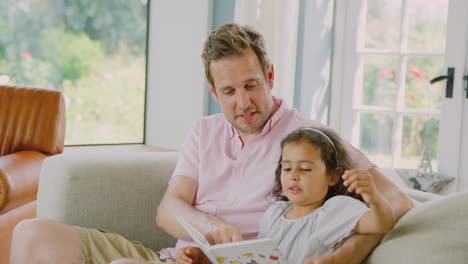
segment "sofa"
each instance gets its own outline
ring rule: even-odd
[[[37,203],[37,217],[50,219],[70,224],[103,229],[121,234],[131,240],[139,241],[148,247],[156,250],[174,245],[175,240],[157,228],[154,220],[157,206],[166,188],[168,180],[176,164],[178,156],[178,152],[73,152],[46,158],[41,171]],[[468,193],[459,193],[445,197],[413,190],[400,186],[415,202],[417,206],[401,218],[392,231],[386,234],[378,246],[369,256],[365,262],[369,264],[402,263],[466,263],[468,259],[468,237]],[[382,170],[382,172],[396,183],[401,184],[392,170]]]
[[[65,102],[63,94],[57,90],[8,85],[0,85],[0,263],[8,263],[10,247],[10,240],[14,226],[23,219],[36,217],[36,199],[40,170],[44,159],[49,156],[62,153],[64,147],[65,127]]]

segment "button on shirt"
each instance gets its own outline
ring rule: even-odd
[[[225,118],[223,113],[200,118],[189,131],[182,147],[177,165],[172,177],[181,175],[190,177],[198,182],[198,188],[194,202],[194,207],[203,212],[214,215],[239,228],[245,239],[252,239],[256,237],[258,232],[260,219],[270,204],[274,201],[270,195],[274,184],[275,171],[280,155],[280,141],[288,134],[299,127],[324,127],[321,123],[301,117],[295,109],[287,107],[283,101],[274,97],[274,103],[280,107],[276,112],[266,123],[260,134],[251,139],[242,147],[242,143],[239,133]],[[364,155],[349,144],[348,151],[357,167],[366,170],[374,166]],[[176,249],[165,249],[161,251],[161,258],[175,258],[175,253],[177,249],[188,246],[197,246],[191,241],[179,239],[176,245]]]

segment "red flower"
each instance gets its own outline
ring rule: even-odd
[[[92,80],[97,80],[101,79],[101,76],[97,73],[91,73],[90,77],[91,77]]]
[[[416,95],[414,93],[410,93],[412,94],[409,94],[409,98],[412,102],[413,101],[416,99]]]
[[[389,77],[391,74],[392,76],[392,70],[387,68],[383,69],[380,70],[378,76],[379,74],[379,77],[383,79]]]
[[[20,56],[25,59],[30,58],[31,57],[31,53],[26,51],[24,51],[20,53]]]
[[[417,80],[421,80],[425,78],[425,76],[426,76],[424,71],[418,67],[414,65],[410,65],[408,70]]]

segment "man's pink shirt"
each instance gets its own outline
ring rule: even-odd
[[[274,183],[275,171],[280,155],[280,141],[288,134],[299,127],[324,127],[321,123],[303,117],[294,109],[285,106],[281,99],[274,98],[275,105],[279,105],[278,110],[266,123],[260,134],[251,139],[242,148],[242,142],[236,129],[225,119],[224,114],[217,114],[199,119],[188,133],[181,150],[178,162],[172,177],[187,176],[198,182],[198,189],[193,204],[196,209],[209,214],[214,215],[239,228],[245,239],[252,239],[256,237],[259,229],[259,222],[263,214],[272,202],[274,201],[270,195]],[[367,170],[375,166],[358,150],[348,143],[348,150],[355,164],[359,168]],[[161,258],[175,258],[176,249],[189,246],[196,246],[195,242],[179,239],[175,248],[161,250]]]

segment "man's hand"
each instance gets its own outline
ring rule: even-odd
[[[212,226],[205,235],[205,236],[209,243],[213,245],[216,244],[220,244],[230,242],[240,241],[244,239],[239,229],[236,227],[221,221],[217,221],[219,222],[216,224],[210,224],[214,226]]]
[[[210,260],[205,255],[202,250],[196,247],[186,247],[179,249],[176,254],[176,263],[179,264],[211,264]]]

